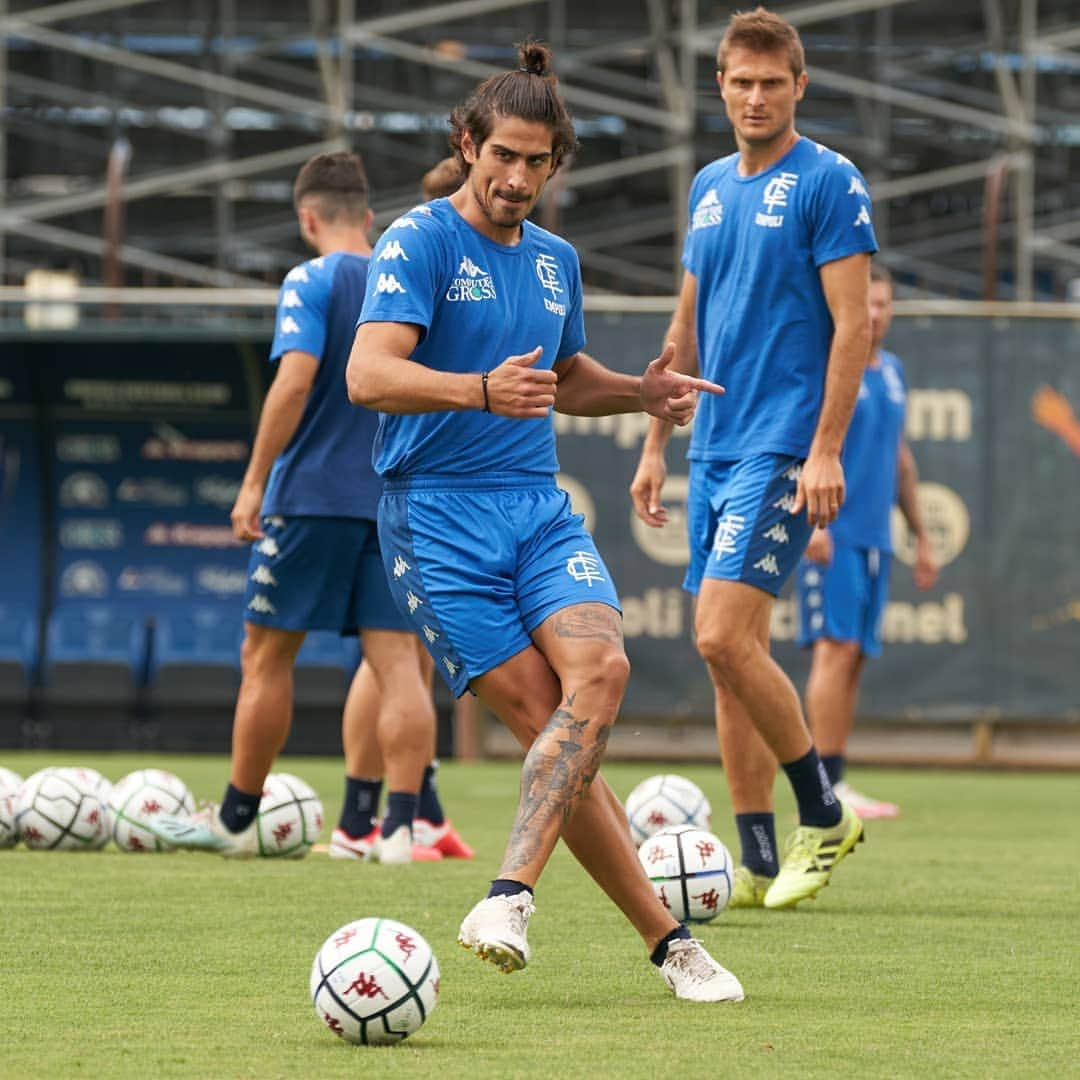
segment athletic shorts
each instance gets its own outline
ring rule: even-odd
[[[877,657],[881,651],[881,624],[887,600],[892,556],[877,549],[854,548],[834,542],[832,562],[826,567],[805,559],[799,563],[796,593],[798,613],[798,645],[808,647],[821,638],[844,642],[856,642],[866,657]]]
[[[580,515],[572,513],[569,497],[548,478],[496,475],[474,478],[428,476],[386,484],[379,508],[379,538],[393,595],[434,658],[443,677],[457,697],[467,690],[469,681],[498,666],[531,645],[531,633],[552,614],[573,604],[602,603],[619,610],[616,588]]]
[[[690,558],[682,588],[696,595],[704,577],[747,583],[775,596],[794,569],[807,545],[811,530],[804,510],[797,517],[791,514],[803,459],[786,455],[759,454],[736,461],[691,461],[690,468],[687,521]]]
[[[291,517],[269,516],[262,519],[264,538],[252,544],[244,601],[246,622],[289,630],[330,630],[348,635],[363,629],[409,630],[391,595],[379,549],[376,524],[373,520],[338,517]]]

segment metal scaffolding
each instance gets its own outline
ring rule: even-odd
[[[191,285],[243,288],[273,283],[302,254],[290,206],[291,179],[302,160],[322,149],[350,148],[362,152],[372,178],[378,224],[416,202],[419,176],[445,152],[446,115],[477,81],[513,63],[512,43],[529,33],[553,43],[563,93],[576,117],[584,148],[547,195],[543,217],[577,246],[590,292],[669,294],[676,286],[689,183],[696,169],[734,146],[713,77],[715,49],[732,7],[691,0],[597,0],[580,12],[562,0],[455,0],[406,8],[403,3],[309,0],[307,7],[274,0],[193,0],[180,11],[163,0],[74,0],[46,5],[0,0],[0,285],[18,285],[32,268],[73,266],[84,284]],[[1065,299],[1080,276],[1079,37],[1074,0],[959,0],[946,12],[930,0],[822,0],[775,8],[799,28],[807,48],[811,87],[798,112],[798,130],[853,158],[871,182],[883,255],[909,295],[1026,300]]]

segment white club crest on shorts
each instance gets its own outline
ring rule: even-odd
[[[406,601],[410,614],[413,614],[422,603],[422,600],[410,590],[406,594]]]
[[[713,540],[713,551],[717,557],[735,553],[737,549],[736,541],[738,536],[745,528],[745,518],[741,515],[728,512],[717,524]]]
[[[279,584],[268,567],[261,564],[254,569],[249,579],[260,585],[271,587],[275,587]]]
[[[584,581],[591,589],[593,582],[602,582],[606,580],[600,573],[600,562],[594,554],[584,551],[577,551],[572,558],[568,559],[566,565],[567,573],[577,581]]]
[[[270,600],[264,594],[255,594],[247,606],[247,608],[258,613],[271,615],[276,614],[276,609]]]
[[[754,569],[758,569],[772,576],[779,576],[780,572],[776,557],[773,553],[770,552],[757,561],[753,566]]]
[[[407,561],[402,556],[397,555],[394,560],[392,570],[393,575],[395,579],[399,579],[411,568]]]

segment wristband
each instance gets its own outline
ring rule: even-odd
[[[481,374],[481,383],[483,394],[483,411],[490,413],[491,411],[488,390],[488,382],[489,372],[484,370]]]

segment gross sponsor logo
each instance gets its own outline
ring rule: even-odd
[[[96,474],[82,471],[68,475],[62,482],[59,491],[59,501],[61,506],[67,508],[71,507],[100,509],[108,505],[109,497],[108,488],[104,480]]]
[[[60,436],[57,441],[57,456],[60,461],[70,463],[91,463],[95,464],[110,463],[119,460],[121,453],[119,440],[116,436],[107,434],[69,434]]]
[[[693,212],[691,220],[691,230],[693,231],[718,225],[722,222],[724,210],[723,204],[718,199],[715,189],[710,189],[697,204]]]
[[[446,299],[451,302],[476,302],[496,299],[496,291],[493,278],[487,271],[476,264],[467,256],[463,256],[457,272],[446,293]]]
[[[109,590],[108,577],[104,569],[99,563],[88,560],[81,560],[68,565],[60,576],[59,589],[61,595],[67,597],[79,597],[100,599],[106,596]]]
[[[200,525],[192,523],[175,523],[155,522],[147,527],[143,535],[143,544],[156,547],[188,547],[205,549],[238,547],[244,545],[243,541],[237,539],[229,526]]]
[[[164,566],[126,566],[121,571],[117,580],[117,587],[120,592],[154,596],[175,597],[186,595],[188,591],[188,582],[183,576]]]
[[[240,486],[240,481],[229,477],[217,475],[212,475],[197,479],[193,486],[195,498],[199,502],[223,508],[231,508],[236,499]]]
[[[124,531],[122,523],[115,519],[81,518],[70,518],[61,523],[59,533],[61,547],[69,549],[103,550],[116,549],[122,546],[124,541]]]
[[[116,492],[117,500],[124,503],[157,506],[171,506],[176,507],[188,505],[189,497],[186,487],[169,481],[161,477],[147,476],[145,477],[125,477],[118,486]]]

